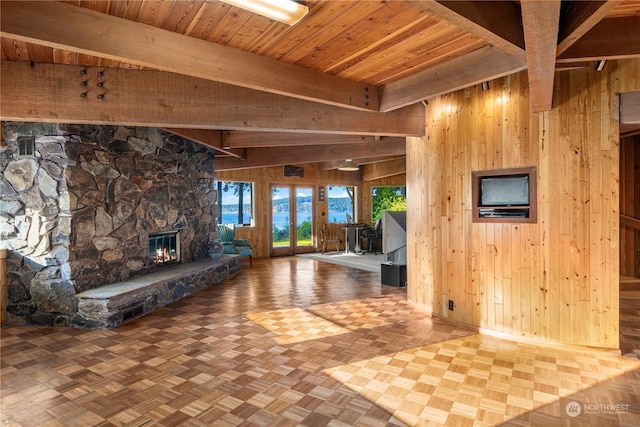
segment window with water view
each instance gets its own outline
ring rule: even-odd
[[[329,185],[328,189],[327,208],[328,206],[327,222],[332,223],[347,223],[347,214],[353,222],[354,214],[354,186],[345,186]]]
[[[252,225],[253,213],[253,183],[249,182],[217,181],[219,212],[218,223],[223,224],[231,224],[248,226]]]

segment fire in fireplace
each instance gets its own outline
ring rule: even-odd
[[[150,233],[149,236],[149,262],[150,266],[161,266],[180,263],[180,257],[179,236],[177,231],[171,231],[173,232]]]

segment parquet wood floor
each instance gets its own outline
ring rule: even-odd
[[[429,318],[407,304],[405,290],[380,285],[380,275],[295,257],[257,261],[230,280],[110,331],[89,331],[76,329],[3,327],[1,333],[0,426],[356,426],[449,425],[577,426],[640,425],[640,344],[638,338],[638,303],[629,302],[621,313],[621,329],[625,338],[624,356],[529,345],[481,335]]]

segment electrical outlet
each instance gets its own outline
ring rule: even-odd
[[[451,311],[455,310],[454,309],[454,302],[453,300],[449,300],[448,303],[448,309]]]

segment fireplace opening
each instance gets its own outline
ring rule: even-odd
[[[171,231],[173,232],[150,233],[148,242],[149,252],[149,262],[150,266],[162,266],[175,264],[179,263],[180,259],[179,235],[177,231]]]

